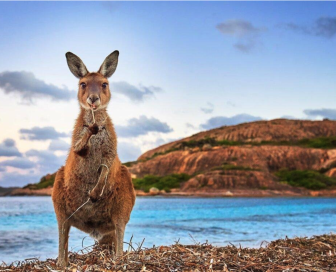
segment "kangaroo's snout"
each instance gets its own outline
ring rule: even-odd
[[[87,99],[87,104],[88,102],[89,106],[95,109],[99,107],[100,105],[100,99],[98,95],[96,94],[91,94]]]
[[[91,104],[95,103],[98,99],[99,101],[99,96],[97,95],[90,95],[88,99],[89,101],[90,103],[91,101]]]

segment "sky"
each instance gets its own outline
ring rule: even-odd
[[[336,2],[0,2],[0,95],[2,102],[0,106],[0,187],[17,186],[38,182],[43,175],[55,172],[65,161],[70,145],[70,138],[79,107],[76,97],[78,81],[71,73],[66,64],[65,53],[71,51],[80,57],[90,71],[97,71],[106,56],[115,50],[120,52],[118,68],[110,80],[112,99],[108,107],[108,111],[115,125],[118,137],[118,153],[123,162],[136,160],[143,152],[165,143],[205,130],[226,125],[233,125],[250,121],[283,118],[319,120],[325,118],[336,119]]]

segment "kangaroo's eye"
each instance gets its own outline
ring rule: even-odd
[[[86,83],[82,82],[81,84],[80,82],[80,86],[84,89],[86,87]]]
[[[103,83],[102,86],[104,88],[106,88],[108,85],[108,83]]]

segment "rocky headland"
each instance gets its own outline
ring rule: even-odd
[[[134,185],[138,195],[210,196],[311,196],[336,196],[336,121],[325,120],[319,121],[277,119],[269,121],[260,121],[231,126],[226,126],[198,133],[189,137],[160,146],[146,152],[139,157],[137,161],[126,163],[133,177]],[[51,195],[54,174],[43,177],[40,183],[13,190],[10,195]]]

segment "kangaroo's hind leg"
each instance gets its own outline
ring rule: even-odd
[[[114,246],[114,251],[116,251],[116,232],[114,229],[112,232],[103,236],[99,241],[99,245],[110,248],[111,250]]]
[[[59,235],[59,248],[58,261],[58,265],[63,268],[67,266],[68,262],[68,241],[70,228],[71,226],[67,220],[66,211],[66,206],[64,194],[65,194],[64,187],[64,167],[61,167],[56,174],[55,181],[53,189],[52,198],[57,219],[58,223]]]
[[[123,254],[123,250],[124,234],[126,225],[125,223],[121,221],[116,224],[116,252],[117,256],[122,256]]]

